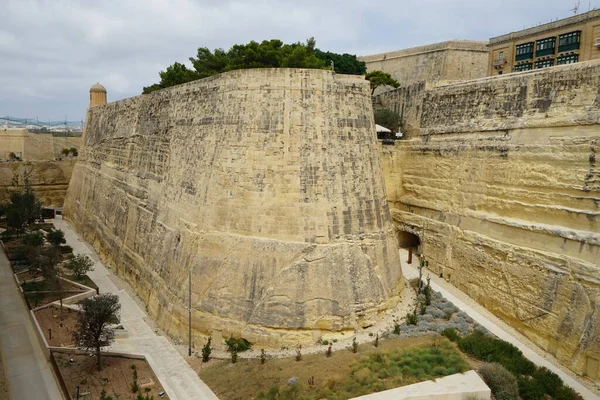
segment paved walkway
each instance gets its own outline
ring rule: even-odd
[[[147,359],[171,400],[206,400],[217,399],[217,397],[192,369],[166,337],[157,335],[145,321],[146,313],[142,310],[125,290],[119,289],[111,279],[112,273],[99,261],[99,257],[79,237],[68,223],[59,218],[53,221],[56,227],[64,231],[67,242],[73,249],[75,254],[85,254],[95,261],[94,270],[87,273],[98,286],[101,293],[113,293],[119,296],[121,303],[121,322],[128,334],[127,338],[117,339],[109,350],[117,352],[124,352],[144,355]]]
[[[9,261],[1,245],[0,246],[0,346],[6,375],[12,399],[45,399],[54,400],[63,398],[45,355],[44,351],[37,337],[26,306],[22,299],[13,276]]]
[[[587,400],[598,400],[600,397],[588,389],[556,365],[533,350],[518,339],[502,325],[506,325],[490,312],[486,310],[481,306],[467,304],[474,301],[457,288],[433,274],[424,273],[424,276],[431,276],[431,286],[434,290],[439,292],[446,298],[484,327],[501,339],[511,343],[517,347],[522,351],[523,355],[539,366],[545,367],[559,375],[563,381],[577,391]],[[417,262],[418,258],[413,258],[412,266],[407,264],[408,252],[405,250],[400,250],[400,255],[403,273],[407,279],[418,279]]]

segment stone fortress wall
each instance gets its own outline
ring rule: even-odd
[[[54,136],[50,133],[36,133],[30,132],[26,129],[0,129],[0,201],[6,197],[5,189],[11,185],[13,177],[17,175],[22,179],[27,174],[33,189],[40,199],[43,205],[48,206],[62,207],[75,162],[75,158],[62,155],[63,148],[76,148],[81,151],[82,143],[82,137]],[[10,153],[14,153],[20,159],[19,161],[9,160]]]
[[[383,167],[393,221],[399,235],[413,234],[419,237],[429,267],[517,329],[576,373],[588,376],[599,384],[600,336],[600,166],[600,63],[595,61],[476,80],[428,89],[416,86],[411,96],[402,88],[377,96],[377,106],[403,110],[403,124],[410,127],[408,138],[382,148]]]
[[[368,72],[379,70],[389,73],[404,87],[426,82],[430,86],[485,77],[487,73],[488,53],[487,42],[479,41],[453,40],[444,42],[422,46],[391,52],[358,57],[362,61],[366,63]],[[378,89],[377,94],[384,89]]]
[[[76,162],[74,158],[57,161],[20,161],[4,162],[0,161],[0,202],[7,200],[7,196],[6,189],[10,187],[13,181],[13,177],[18,176],[22,184],[24,176],[28,176],[32,188],[44,206],[62,207],[64,202],[73,169]]]
[[[259,69],[234,71],[134,98],[89,108],[83,149],[74,170],[64,210],[65,217],[115,270],[132,284],[161,328],[174,337],[187,337],[188,273],[191,277],[194,336],[213,334],[213,338],[242,336],[255,343],[276,346],[311,341],[323,331],[343,331],[370,324],[397,301],[403,285],[395,236],[391,222],[374,128],[369,83],[361,77],[340,75],[325,70]]]

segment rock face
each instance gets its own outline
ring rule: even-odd
[[[410,139],[383,148],[383,165],[393,220],[399,234],[413,233],[420,238],[423,251],[432,269],[513,326],[572,370],[599,382],[600,338],[600,170],[597,159],[600,152],[600,63],[593,62],[484,79],[419,91],[420,103],[416,111],[387,100],[398,100],[407,105],[405,96],[388,94],[381,100],[383,106],[403,109],[407,125],[413,127]]]
[[[403,281],[385,191],[372,114],[369,84],[361,78],[334,74],[324,70],[261,69],[235,71],[141,96],[89,109],[82,153],[75,168],[65,204],[65,216],[110,265],[134,286],[150,313],[171,336],[187,336],[188,276],[190,272],[194,333],[218,336],[240,335],[253,342],[276,345],[313,339],[314,330],[340,331],[368,324],[397,300]]]
[[[44,206],[51,206],[62,207],[64,202],[72,172],[75,164],[75,160],[67,160],[63,161],[38,161],[24,162],[20,161],[0,162],[0,202],[6,199],[6,189],[10,187],[14,176],[18,176],[22,184],[24,175],[28,175],[33,190]]]

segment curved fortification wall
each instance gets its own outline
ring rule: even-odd
[[[65,216],[104,259],[134,286],[150,313],[171,336],[187,336],[188,274],[191,270],[193,321],[194,333],[218,336],[240,335],[251,341],[273,346],[312,340],[315,332],[348,330],[372,323],[381,312],[395,303],[404,284],[386,196],[372,113],[369,83],[358,77],[338,75],[322,70],[280,69],[255,69],[234,71],[130,99],[91,108],[88,112],[83,150],[75,168],[65,204]]]
[[[383,164],[393,220],[399,231],[411,232],[421,237],[422,249],[432,269],[510,324],[574,371],[600,383],[600,203],[600,61],[504,75],[426,90],[419,94],[421,112],[406,109],[404,114],[413,127],[412,138],[383,148]],[[402,108],[403,96],[386,96],[383,101],[394,100],[384,106]]]

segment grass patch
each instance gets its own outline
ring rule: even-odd
[[[454,345],[448,341],[437,338],[438,347],[434,347],[437,340],[430,337],[382,340],[378,348],[369,344],[361,345],[356,355],[349,350],[336,351],[329,359],[325,353],[313,355],[303,355],[302,361],[296,362],[294,358],[268,360],[263,366],[259,360],[240,360],[235,365],[225,361],[218,361],[213,366],[202,369],[199,375],[216,393],[222,400],[247,398],[266,399],[346,399],[465,371],[469,366]],[[291,386],[286,385],[290,377],[299,377],[298,382]]]

